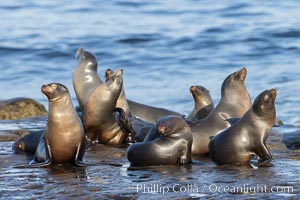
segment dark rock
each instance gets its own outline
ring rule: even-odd
[[[7,100],[3,101],[0,101],[0,119],[3,120],[11,120],[22,119],[32,117],[42,116],[47,115],[47,111],[43,105],[32,99],[28,98],[14,98],[12,99]]]
[[[286,146],[287,148],[294,149],[300,149],[300,130],[297,130],[293,132],[285,133],[283,136],[283,142]]]

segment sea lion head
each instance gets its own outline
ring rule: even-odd
[[[169,115],[169,116],[162,117],[157,121],[156,126],[157,131],[163,136],[169,136],[181,129],[182,129],[188,126],[187,125],[181,117],[173,115]]]
[[[243,68],[229,75],[223,82],[221,89],[222,98],[227,100],[231,102],[235,99],[235,101],[241,101],[237,103],[245,104],[245,106],[248,110],[251,106],[251,100],[245,85],[245,81],[247,74],[247,70],[244,66]]]
[[[112,75],[113,77],[114,71],[113,70],[109,68],[109,70],[108,68],[105,72],[105,77],[107,82],[109,79],[109,77],[110,79]]]
[[[25,145],[24,141],[18,141],[14,143],[12,147],[12,150],[16,153],[20,153],[25,151]]]
[[[46,95],[49,100],[49,102],[53,102],[58,101],[63,98],[64,98],[66,94],[69,94],[67,87],[59,83],[49,83],[51,84],[43,85],[41,87],[41,91]]]
[[[212,101],[209,90],[208,91],[205,87],[198,85],[196,86],[192,86],[190,87],[190,91],[192,94],[195,100],[197,100],[196,102],[200,101],[203,104],[208,104],[212,103]]]
[[[123,73],[123,69],[119,69],[117,70],[111,74],[108,80],[106,81],[107,83],[108,88],[117,88],[114,86],[122,86],[123,81],[122,77]]]
[[[269,89],[271,90],[266,90],[261,93],[258,95],[253,103],[253,110],[257,115],[262,116],[269,115],[269,113],[274,113],[274,120],[275,118],[275,101],[277,94],[276,89]]]
[[[87,51],[86,51],[82,48],[78,48],[77,52],[76,53],[76,58],[79,62],[80,63],[86,62],[85,63],[85,65],[84,65],[87,70],[92,70],[97,71],[97,60],[95,56],[91,53]]]

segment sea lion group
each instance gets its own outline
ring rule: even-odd
[[[208,154],[217,165],[227,164],[248,164],[255,155],[258,159],[257,166],[270,162],[272,158],[266,144],[267,137],[270,133],[276,117],[275,107],[276,89],[265,90],[257,96],[252,106],[251,100],[245,85],[247,71],[245,67],[227,76],[221,85],[221,99],[215,108],[208,90],[202,86],[191,86],[190,90],[195,102],[194,108],[187,117],[177,112],[162,108],[154,107],[126,99],[123,83],[123,69],[114,70],[107,69],[105,73],[106,80],[102,82],[97,73],[97,58],[91,53],[79,47],[76,53],[78,64],[73,74],[73,85],[81,113],[77,113],[72,103],[68,89],[60,83],[53,83],[42,86],[41,90],[47,96],[49,103],[48,121],[45,130],[30,133],[14,143],[13,148],[15,152],[26,152],[34,154],[33,159],[28,166],[46,166],[52,164],[72,163],[78,166],[84,166],[83,159],[85,153],[89,146],[99,143],[113,146],[130,145],[127,150],[127,158],[133,166],[171,165],[192,163],[192,156],[204,156]]]

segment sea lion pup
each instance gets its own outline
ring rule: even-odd
[[[83,127],[81,121],[76,112],[71,99],[68,89],[64,85],[57,83],[52,83],[47,85],[43,85],[41,88],[42,92],[47,96],[49,103],[49,109],[48,120],[43,137],[41,139],[35,152],[33,160],[30,163],[30,165],[41,166],[47,166],[51,164],[59,164],[72,163],[78,166],[84,166],[83,161],[83,157],[85,153],[85,136]]]
[[[156,124],[156,129],[160,136],[160,137],[148,142],[138,142],[133,144],[128,148],[127,153],[127,157],[133,166],[142,166],[165,165],[173,165],[180,164],[180,165],[189,163],[192,161],[191,156],[191,147],[193,140],[190,129],[188,125],[181,117],[175,116],[166,116],[159,119]]]
[[[195,103],[194,107],[192,111],[188,116],[186,119],[186,120],[194,122],[197,122],[202,119],[209,115],[212,111],[214,109],[214,105],[211,97],[209,91],[204,87],[199,85],[197,86],[191,86],[190,88],[190,92],[191,92],[194,99],[194,103]]]
[[[41,131],[35,131],[31,132],[26,135],[15,141],[12,147],[12,150],[16,153],[29,153],[34,154],[37,147],[40,141],[44,134],[44,130],[39,130]]]
[[[94,143],[98,143],[115,145],[119,145],[124,143],[127,136],[121,129],[116,121],[114,113],[115,111],[117,99],[118,99],[122,88],[123,80],[122,78],[123,70],[119,68],[115,73],[108,81],[98,86],[95,90],[91,92],[84,106],[83,118],[83,122],[85,129],[88,141]]]
[[[226,119],[233,118],[238,118],[242,117],[245,112],[251,107],[251,101],[249,95],[245,86],[245,81],[247,73],[246,67],[242,69],[231,74],[225,79],[222,85],[221,90],[221,100],[213,111],[205,118],[196,123],[191,123],[189,124],[191,128],[193,137],[192,154],[193,155],[201,156],[207,154],[208,152],[209,137],[217,135],[217,134],[230,126],[230,123],[226,121]]]
[[[271,161],[272,157],[266,145],[266,141],[270,133],[274,123],[276,115],[275,107],[276,89],[269,89],[271,90],[266,90],[257,96],[252,106],[239,121],[213,138],[209,144],[209,154],[212,160],[218,165],[227,164],[247,164],[254,156],[258,156],[258,166]]]
[[[76,53],[76,56],[78,60],[78,64],[73,74],[73,85],[81,111],[83,111],[83,107],[90,92],[94,90],[95,88],[101,84],[102,84],[102,80],[98,77],[97,72],[97,60],[95,56],[91,53],[87,51],[86,52],[83,48],[79,48]]]

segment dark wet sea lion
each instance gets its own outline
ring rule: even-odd
[[[191,133],[190,129],[188,125],[181,117],[175,116],[166,116],[159,119],[156,124],[156,130],[160,135],[160,137],[148,142],[138,142],[133,144],[128,148],[127,153],[127,157],[133,166],[144,166],[163,165],[167,165],[186,164],[191,162],[191,147],[193,139]]]
[[[116,145],[123,144],[127,136],[121,129],[116,120],[114,112],[116,107],[116,103],[121,91],[123,82],[122,75],[123,71],[121,69],[116,71],[114,75],[106,82],[98,86],[95,90],[91,92],[84,106],[83,118],[83,122],[88,140],[94,143],[98,143]]]
[[[242,69],[229,75],[224,81],[221,88],[221,100],[213,111],[205,118],[196,123],[190,124],[193,136],[192,155],[204,155],[208,153],[209,137],[214,136],[230,126],[230,123],[225,119],[234,118],[238,118],[242,117],[245,112],[251,107],[251,100],[245,86],[245,81],[247,73],[246,67]]]
[[[76,53],[76,57],[78,58],[78,64],[73,74],[73,85],[77,98],[79,105],[82,111],[85,103],[86,99],[91,91],[92,91],[98,86],[103,83],[102,82],[102,81],[97,74],[97,62],[96,58],[93,54],[89,52],[84,50],[83,48],[79,48]]]
[[[33,160],[29,163],[32,165],[41,166],[46,166],[52,164],[59,164],[72,163],[78,166],[84,166],[83,161],[83,157],[85,153],[85,136],[83,127],[81,121],[76,112],[71,99],[68,89],[64,85],[57,83],[52,83],[47,85],[43,85],[41,88],[42,92],[47,96],[49,103],[49,108],[48,121],[45,130],[44,135],[41,139],[39,144],[35,152]]]
[[[213,138],[209,144],[209,154],[212,160],[219,165],[226,164],[247,164],[254,156],[258,156],[258,165],[260,165],[271,161],[272,157],[266,145],[266,141],[270,133],[274,123],[276,115],[275,107],[276,89],[271,89],[263,92],[256,98],[251,109],[249,109],[241,119],[233,125],[219,134]]]
[[[140,103],[134,101],[128,100],[129,108],[132,115],[145,121],[151,123],[155,124],[158,119],[164,116],[173,115],[184,117],[184,115],[180,114],[180,113],[163,108],[147,105]]]
[[[194,122],[196,122],[206,117],[211,113],[214,108],[214,105],[212,99],[208,90],[202,86],[191,86],[190,88],[190,92],[192,93],[194,100],[195,104],[193,109],[186,119],[186,120]]]
[[[34,154],[37,147],[39,143],[41,138],[42,138],[44,134],[44,130],[40,130],[42,131],[35,131],[28,134],[22,137],[16,141],[15,142],[12,147],[13,151],[16,153],[20,153],[24,152]]]

